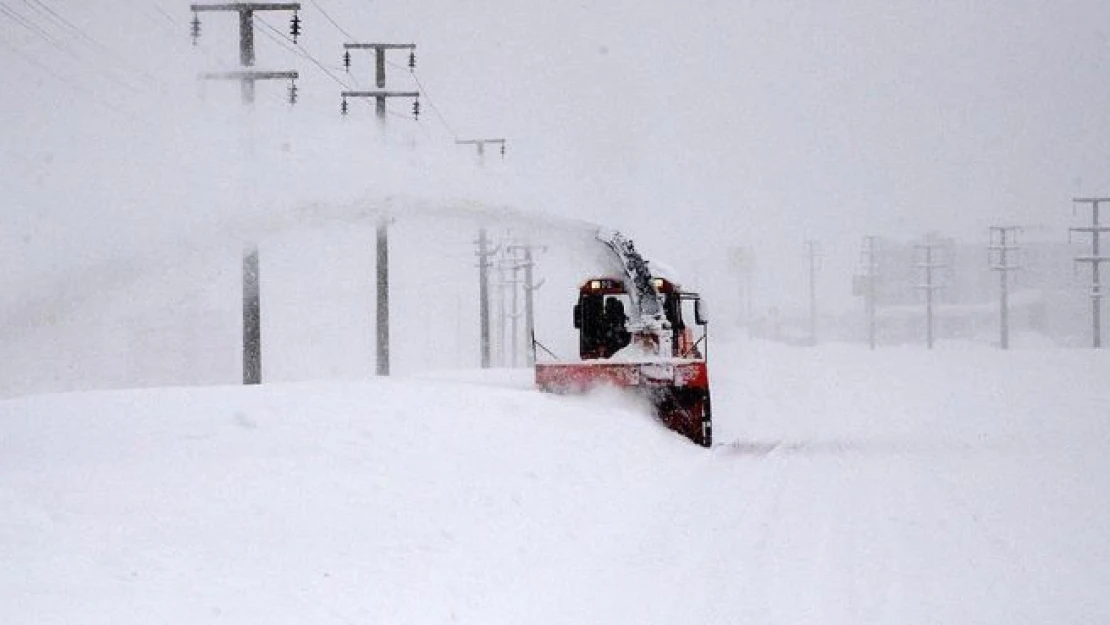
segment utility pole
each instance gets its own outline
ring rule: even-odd
[[[497,248],[498,252],[495,263],[497,282],[496,290],[497,296],[497,321],[496,338],[497,366],[513,366],[517,365],[518,334],[519,328],[517,324],[521,315],[518,309],[517,288],[521,281],[516,277],[521,264],[515,257],[516,246],[512,241],[512,234],[508,231]]]
[[[299,3],[224,3],[222,4],[191,4],[190,9],[194,15],[192,22],[192,38],[195,45],[200,35],[199,12],[237,12],[239,19],[239,35],[240,65],[244,68],[253,67],[256,61],[254,39],[254,13],[269,11],[294,11],[290,32],[295,42],[301,31],[301,24],[298,12],[301,8]],[[241,85],[242,100],[244,104],[253,104],[255,97],[255,82],[259,80],[278,79],[287,79],[294,80],[298,77],[296,72],[260,72],[246,70],[238,72],[230,72],[203,74],[202,78],[238,80]]]
[[[385,55],[387,50],[408,50],[410,72],[415,66],[415,44],[363,43],[344,43],[344,65],[349,72],[351,65],[351,58],[350,51],[366,49],[375,51],[375,84],[378,90],[372,91],[342,91],[342,101],[341,112],[346,116],[348,108],[346,98],[371,98],[375,100],[375,108],[378,121],[384,127],[387,112],[386,107],[387,98],[413,98],[413,117],[419,117],[419,91],[386,91]]]
[[[500,154],[503,160],[506,152],[506,140],[503,138],[492,138],[488,139],[456,139],[456,145],[472,145],[476,146],[479,163],[484,166],[485,162],[485,146],[491,144],[500,144]]]
[[[1101,197],[1099,198],[1074,198],[1073,203],[1090,205],[1092,214],[1091,226],[1073,227],[1069,229],[1069,242],[1073,233],[1091,234],[1092,254],[1076,256],[1074,260],[1078,263],[1089,263],[1092,270],[1091,292],[1092,312],[1092,331],[1093,347],[1097,349],[1101,348],[1101,302],[1102,298],[1101,277],[1101,265],[1110,261],[1110,256],[1103,256],[1101,250],[1101,237],[1102,233],[1110,232],[1110,227],[1101,224],[1100,203],[1110,202],[1110,198]]]
[[[519,291],[518,287],[521,283],[519,278],[520,264],[515,257],[511,261],[511,282],[512,286],[511,297],[511,311],[510,315],[511,323],[511,340],[510,344],[511,356],[510,362],[512,368],[516,369],[519,365],[519,321],[521,317],[521,313],[519,309]]]
[[[988,248],[988,261],[992,270],[999,273],[1000,283],[1000,348],[1004,350],[1009,349],[1009,273],[1020,268],[1009,253],[1016,252],[1021,249],[1016,245],[1016,233],[1022,230],[1016,226],[991,226],[990,231],[990,244]]]
[[[489,281],[489,269],[492,264],[491,258],[497,255],[500,251],[500,246],[491,250],[489,246],[490,242],[487,229],[483,227],[479,232],[479,236],[476,242],[478,248],[477,252],[479,273],[479,313],[481,368],[486,369],[491,366],[490,357],[491,348],[490,339],[490,304]]]
[[[496,303],[497,311],[497,326],[495,335],[496,343],[496,367],[503,367],[506,361],[505,354],[505,349],[506,337],[505,333],[506,327],[506,315],[505,294],[506,282],[505,273],[504,250],[503,245],[498,246],[502,248],[501,257],[496,261],[497,277],[497,289],[496,287],[497,299]]]
[[[879,276],[878,251],[877,247],[878,237],[869,235],[864,237],[863,248],[861,252],[861,273],[856,275],[853,286],[854,295],[860,295],[864,297],[867,320],[869,346],[872,351],[876,348],[876,286]]]
[[[518,264],[515,259],[509,255],[510,244],[504,244],[502,248],[501,258],[497,262],[499,284],[498,288],[499,294],[498,301],[500,365],[516,367],[517,363],[518,337],[518,321],[520,314],[518,309],[517,288],[521,281],[517,279]]]
[[[818,253],[818,243],[814,240],[807,240],[805,244],[807,248],[807,254],[809,265],[809,293],[810,315],[809,321],[810,341],[811,345],[817,345],[817,308],[816,285],[816,261]]]
[[[526,364],[530,367],[535,364],[534,341],[534,330],[535,326],[534,311],[534,292],[543,286],[546,280],[541,280],[537,283],[534,278],[534,269],[535,265],[533,251],[546,251],[546,247],[539,247],[529,244],[512,245],[509,250],[521,253],[521,258],[517,260],[516,266],[524,270],[524,276],[522,288],[524,292],[524,312],[525,322],[524,333],[530,343],[526,352]]]
[[[491,264],[490,257],[495,256],[499,253],[501,246],[491,251],[489,247],[489,241],[487,229],[483,227],[479,233],[478,245],[479,271],[480,342],[481,360],[481,368],[490,368],[490,300],[488,271]],[[484,143],[477,139],[479,164],[484,167]],[[499,140],[487,140],[489,141],[501,141],[501,153],[503,158],[505,152],[504,139]],[[471,142],[456,140],[456,144],[468,144]]]
[[[290,102],[296,102],[296,90],[295,81],[298,77],[297,71],[259,71],[247,69],[254,66],[256,60],[254,41],[254,13],[265,11],[293,11],[290,33],[295,41],[300,34],[299,3],[229,3],[225,4],[193,4],[189,6],[193,13],[192,34],[194,46],[200,35],[199,12],[237,12],[239,19],[239,38],[240,64],[244,69],[239,71],[206,73],[201,75],[201,79],[236,80],[240,82],[242,103],[249,107],[254,105],[257,80],[290,79]],[[260,275],[260,265],[258,245],[250,242],[243,253],[242,270],[242,287],[243,351],[242,378],[245,385],[261,384],[262,378]]]
[[[410,51],[409,63],[410,71],[415,65],[415,44],[355,43],[345,43],[344,64],[348,71],[351,65],[350,49],[374,49],[376,62],[375,81],[378,91],[342,91],[341,113],[345,116],[348,112],[348,98],[374,98],[376,105],[376,115],[379,125],[384,129],[387,114],[386,103],[387,98],[413,98],[412,110],[414,118],[419,117],[419,91],[386,91],[385,54],[387,50],[406,49]],[[388,376],[390,372],[389,284],[388,217],[383,213],[376,222],[376,286],[377,292],[376,325],[377,336],[376,373],[380,376]]]
[[[936,277],[935,272],[946,267],[946,264],[936,261],[937,251],[940,246],[930,235],[923,244],[916,245],[915,248],[924,254],[923,259],[917,264],[917,268],[924,270],[924,283],[917,285],[917,289],[926,292],[926,340],[928,349],[933,349],[934,343],[934,293],[944,287],[936,283]]]

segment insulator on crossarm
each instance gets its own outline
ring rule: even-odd
[[[301,21],[297,12],[294,12],[291,23],[290,29],[290,33],[292,38],[295,45],[301,33]]]
[[[349,74],[351,66],[351,55],[349,50],[345,52],[343,58],[343,62],[345,69]]]
[[[197,45],[198,40],[201,33],[201,26],[198,13],[194,12],[193,17],[191,24],[191,31],[192,43],[194,46]]]
[[[500,148],[500,154],[502,158],[504,158],[506,153],[506,147],[504,142],[502,142]]]
[[[416,63],[415,50],[411,50],[409,56],[408,67],[411,73],[414,71]]]
[[[295,105],[298,100],[298,88],[295,82],[291,82],[288,91],[288,100],[290,105]]]
[[[413,118],[417,120],[419,119],[420,109],[420,104],[418,99],[414,99],[412,107]]]
[[[341,115],[345,117],[347,116],[349,111],[349,107],[347,99],[343,98],[341,105]]]

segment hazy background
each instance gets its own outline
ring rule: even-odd
[[[800,308],[807,296],[803,239],[819,239],[822,248],[820,294],[824,310],[856,308],[850,280],[863,234],[877,234],[908,241],[932,230],[985,245],[988,224],[1024,224],[1038,238],[1065,240],[1073,196],[1110,192],[1106,23],[1110,10],[1103,2],[665,2],[545,3],[530,1],[304,1],[302,48],[336,76],[271,40],[264,24],[257,25],[258,69],[299,69],[300,104],[287,107],[284,83],[260,84],[254,115],[246,119],[234,83],[198,85],[197,73],[236,65],[236,21],[231,14],[204,14],[200,46],[189,45],[187,2],[4,0],[0,5],[0,128],[0,187],[2,194],[0,305],[7,335],[27,340],[26,330],[98,305],[138,311],[135,292],[152,293],[145,318],[209,299],[229,323],[208,320],[235,346],[238,244],[249,237],[286,251],[263,256],[282,267],[328,266],[335,286],[363,280],[373,268],[366,241],[341,224],[383,200],[510,205],[523,211],[599,222],[629,232],[649,256],[674,265],[697,287],[717,296],[721,318],[736,304],[726,261],[729,246],[751,245],[758,261],[756,307]],[[348,119],[339,118],[340,85],[368,88],[373,56],[356,52],[351,76],[340,67],[344,36],[319,9],[360,40],[417,43],[417,84],[400,53],[390,57],[389,86],[425,89],[421,121],[407,121],[408,102],[394,102],[385,139],[375,128],[371,107],[356,102]],[[468,245],[475,228],[426,217],[454,240],[434,247],[458,269],[439,278],[459,309],[473,293]],[[479,171],[470,152],[451,144],[456,136],[506,136],[508,156]],[[399,225],[398,254],[412,253],[413,280],[446,262],[418,253],[422,227],[416,219]],[[321,233],[321,223],[355,237],[348,256]],[[568,295],[548,286],[552,319],[565,322]],[[287,33],[288,14],[260,14],[261,21]],[[134,291],[141,278],[162,287]],[[427,293],[408,281],[415,303]],[[220,357],[234,378],[235,357]],[[325,289],[320,273],[303,280]],[[55,350],[66,343],[48,332]]]

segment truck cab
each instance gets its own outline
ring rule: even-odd
[[[630,328],[627,312],[631,307],[631,298],[622,280],[611,277],[598,277],[586,280],[579,289],[578,300],[574,307],[574,326],[579,332],[579,355],[582,360],[609,359],[632,342],[634,328]],[[664,326],[671,334],[670,348],[657,355],[664,358],[703,358],[704,330],[696,340],[692,325],[704,327],[706,323],[703,317],[700,296],[696,293],[683,291],[680,286],[665,278],[653,277],[652,284],[662,301],[662,308],[665,320]]]

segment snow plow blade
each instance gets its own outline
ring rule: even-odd
[[[668,428],[685,436],[698,445],[709,448],[712,444],[712,416],[706,364],[705,360],[686,360],[624,363],[604,360],[575,363],[536,363],[535,368],[535,382],[541,391],[560,394],[574,394],[587,392],[595,388],[608,387],[627,389],[641,394],[650,400],[658,417]]]

